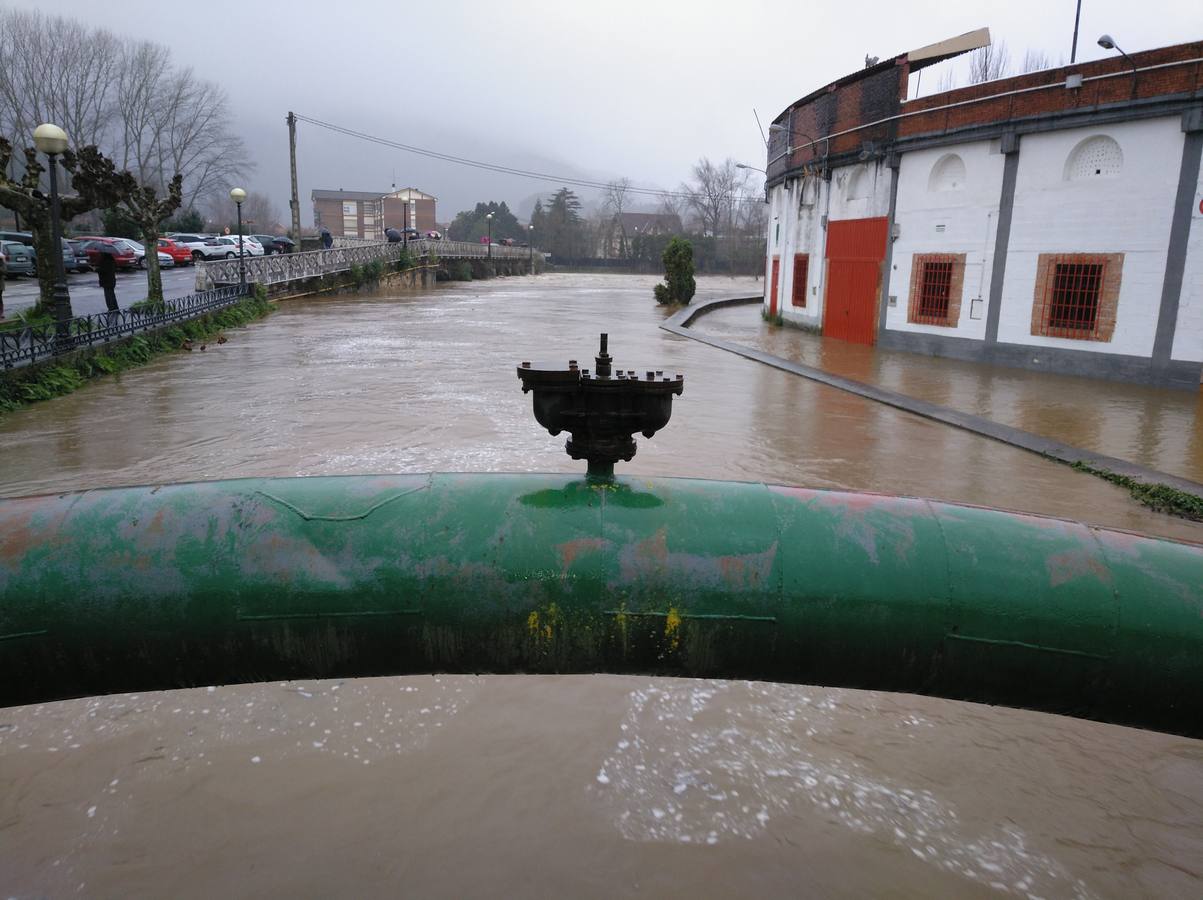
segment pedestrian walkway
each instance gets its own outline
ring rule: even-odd
[[[890,351],[820,337],[796,329],[770,326],[748,305],[761,302],[759,297],[733,301],[713,301],[686,309],[664,324],[666,329],[755,360],[904,410],[1070,463],[1082,463],[1149,483],[1159,482],[1203,498],[1203,395],[1187,392],[1032,372]]]

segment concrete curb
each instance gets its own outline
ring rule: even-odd
[[[706,301],[679,311],[659,326],[663,329],[738,355],[898,409],[965,430],[1069,464],[1080,463],[1150,484],[1160,483],[1203,499],[1203,484],[1156,470],[1125,460],[1066,444],[974,415],[829,373],[823,370],[797,363],[735,343],[692,332],[688,326],[702,315],[722,307],[763,302],[763,297],[757,296]]]

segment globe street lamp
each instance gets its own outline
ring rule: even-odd
[[[529,237],[528,241],[530,258],[529,262],[530,270],[530,274],[534,275],[533,260],[533,232],[534,228],[533,224],[528,225]]]
[[[487,245],[487,257],[491,260],[491,228],[493,216],[493,212],[488,212],[486,216],[488,232]]]
[[[56,332],[56,343],[65,348],[70,342],[69,324],[70,314],[70,300],[62,255],[62,244],[60,204],[57,181],[57,156],[68,148],[68,139],[66,133],[56,125],[47,123],[38,126],[32,134],[36,148],[47,155],[49,160],[49,176],[51,195],[51,215],[53,250],[52,255],[55,279],[53,294],[53,302]]]
[[[244,246],[242,234],[242,225],[241,206],[246,197],[246,193],[243,189],[236,187],[229,192],[230,198],[236,203],[237,209],[238,238],[239,248],[239,282],[241,290],[245,293],[246,283],[245,275]]]

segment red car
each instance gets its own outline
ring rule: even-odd
[[[157,244],[159,251],[169,254],[177,266],[191,264],[193,260],[192,257],[192,251],[186,247],[169,238],[159,238]]]
[[[99,263],[100,255],[105,254],[112,255],[118,269],[131,269],[136,267],[137,261],[135,254],[124,246],[116,243],[110,238],[95,238],[79,238],[87,255],[89,264],[95,269]]]

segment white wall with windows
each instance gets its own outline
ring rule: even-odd
[[[1166,118],[1023,136],[1021,141],[1007,264],[1000,311],[999,342],[1141,356],[1152,354],[1183,144],[1180,115]],[[1123,254],[1115,327],[1110,341],[1032,335],[1032,316],[1040,254]]]
[[[910,152],[901,157],[895,219],[897,237],[893,244],[889,291],[895,302],[887,308],[886,327],[892,330],[911,331],[980,339],[985,337],[986,317],[1005,157],[999,150],[999,142],[989,140]],[[908,322],[908,305],[913,260],[918,254],[965,254],[959,321],[951,327]]]
[[[1186,262],[1183,277],[1176,332],[1171,355],[1172,359],[1196,362],[1203,361],[1203,168],[1201,170],[1191,207],[1191,219]]]

